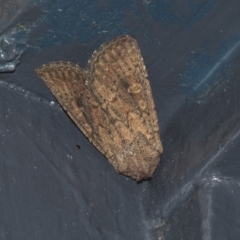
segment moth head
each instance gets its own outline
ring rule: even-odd
[[[146,151],[137,152],[139,151],[131,152],[126,153],[128,154],[124,154],[121,156],[117,156],[118,160],[117,161],[117,165],[113,167],[115,167],[119,173],[121,173],[127,176],[129,176],[137,181],[141,181],[142,180],[151,178],[151,177],[157,166],[159,162],[160,156],[160,151],[153,150],[150,146],[146,146],[144,150]]]

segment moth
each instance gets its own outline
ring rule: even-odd
[[[89,61],[85,70],[70,62],[52,62],[44,65],[36,69],[37,75],[44,81],[61,105],[78,127],[94,146],[104,155],[113,166],[117,172],[133,178],[138,181],[150,178],[155,170],[160,160],[160,156],[163,150],[159,134],[159,129],[157,116],[146,69],[136,40],[126,34],[101,45],[99,49],[95,51]]]

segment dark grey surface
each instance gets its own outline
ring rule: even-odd
[[[240,80],[240,4],[238,0],[222,1],[195,0],[191,1],[150,0],[134,1],[125,0],[79,1],[75,0],[63,1],[0,0],[0,99],[0,239],[6,240],[59,239],[63,240],[88,239],[156,239],[160,240],[205,239],[238,239],[240,230],[239,185],[240,167],[239,141],[240,117]],[[60,60],[71,61],[84,68],[93,51],[103,43],[125,33],[137,39],[147,68],[159,119],[164,149],[160,164],[151,180],[138,183],[115,172],[104,156],[99,153],[76,127],[59,105],[43,82],[37,77],[33,69],[47,62]]]

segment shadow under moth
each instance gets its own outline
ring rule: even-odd
[[[146,69],[136,40],[127,35],[118,37],[112,41],[102,44],[99,49],[94,52],[88,63],[87,69],[85,70],[74,64],[69,62],[53,62],[42,66],[36,69],[37,75],[42,78],[51,91],[68,114],[83,133],[98,150],[106,156],[117,172],[129,176],[138,181],[150,178],[155,170],[160,160],[160,156],[163,150],[159,135],[159,129],[157,116]]]

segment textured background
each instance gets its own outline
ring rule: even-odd
[[[111,240],[154,239],[160,240],[238,239],[240,235],[240,209],[239,205],[240,191],[240,155],[239,151],[240,137],[240,72],[240,4],[238,0],[225,1],[221,0],[88,0],[51,0],[0,0],[0,181],[0,240],[43,240],[107,239]],[[61,108],[42,80],[36,76],[34,69],[44,63],[61,60],[72,61],[84,68],[93,51],[103,43],[123,34],[128,34],[137,39],[147,68],[159,119],[164,149],[161,161],[151,180],[139,183],[116,173],[106,159],[84,136]]]

